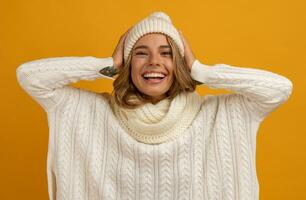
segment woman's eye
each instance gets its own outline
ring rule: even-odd
[[[172,55],[172,52],[162,52],[163,55]]]
[[[163,52],[160,54],[165,55],[172,55],[172,52]],[[137,52],[136,55],[147,55],[147,53],[143,52]]]
[[[146,55],[146,53],[142,52],[137,52],[136,55]]]

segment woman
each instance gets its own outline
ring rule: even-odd
[[[112,56],[107,58],[85,57],[64,57],[40,59],[22,64],[17,70],[17,77],[22,88],[38,102],[46,111],[50,128],[48,152],[48,185],[50,199],[163,199],[258,199],[259,191],[255,161],[257,129],[264,118],[288,99],[292,91],[292,82],[284,76],[258,69],[237,67],[224,64],[206,65],[197,60],[183,35],[176,29],[167,15],[162,12],[155,12],[132,27],[122,36]],[[100,94],[90,91],[72,87],[67,84],[82,80],[93,80],[99,78],[109,78],[114,80],[114,90],[112,94],[104,93]],[[195,90],[196,84],[205,85],[211,88],[221,88],[233,91],[233,94],[211,95],[199,96]]]

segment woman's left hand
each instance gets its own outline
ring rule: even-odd
[[[186,39],[183,35],[181,30],[179,30],[180,35],[182,39],[184,46],[184,56],[186,63],[190,70],[191,70],[192,66],[192,65],[196,59],[187,40]]]

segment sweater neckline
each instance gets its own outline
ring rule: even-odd
[[[166,141],[162,143],[154,144],[144,143],[137,140],[132,136],[126,132],[126,131],[121,125],[119,121],[116,117],[113,112],[111,113],[112,121],[116,122],[115,123],[111,125],[112,129],[115,130],[119,130],[116,132],[120,138],[124,138],[126,142],[124,143],[128,143],[134,146],[145,148],[157,147],[162,148],[167,146],[171,146],[176,143],[180,143],[190,139],[190,136],[191,138],[193,133],[192,128],[193,128],[198,124],[200,119],[202,115],[200,113],[203,111],[201,110],[197,115],[194,120],[190,125],[185,131],[185,134],[181,134],[181,135],[171,140]]]
[[[110,104],[108,104],[108,109],[110,109],[111,113],[110,115],[112,119],[110,119],[116,123],[111,124],[111,126],[113,130],[117,130],[118,137],[124,138],[126,143],[128,143],[137,146],[146,148],[155,146],[156,147],[170,146],[176,143],[184,142],[184,141],[189,139],[193,133],[192,128],[198,124],[201,117],[202,108],[196,113],[193,120],[186,129],[185,129],[183,134],[181,134],[174,138],[160,143],[145,143],[138,140],[131,135],[127,132],[126,128],[124,128],[120,122],[120,119],[117,118]]]

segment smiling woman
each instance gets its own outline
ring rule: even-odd
[[[172,99],[181,92],[194,92],[196,85],[196,81],[192,79],[189,68],[179,52],[178,46],[175,43],[172,38],[164,34],[158,33],[150,33],[141,37],[136,43],[124,66],[123,66],[119,75],[114,82],[114,96],[116,103],[123,107],[130,108],[134,108],[149,102],[155,104],[161,100],[167,98]]]
[[[196,59],[186,39],[173,25],[168,15],[163,12],[155,12],[134,26],[122,36],[112,56],[105,58],[98,58],[94,56],[46,58],[21,64],[16,71],[17,79],[22,88],[46,110],[50,127],[48,153],[48,176],[49,196],[51,200],[78,199],[148,199],[152,200],[165,199],[238,199],[259,200],[259,187],[256,171],[256,137],[260,123],[273,111],[288,99],[292,91],[292,82],[284,76],[264,70],[219,64],[211,66],[202,63]],[[113,75],[118,74],[115,80],[113,95],[106,93],[98,93],[70,86],[67,84],[82,80],[92,80],[100,78],[114,79]],[[220,88],[233,91],[233,94],[211,95],[201,96],[194,90],[197,82],[212,88]]]
[[[133,82],[140,92],[148,96],[152,97],[153,101],[158,101],[163,99],[166,97],[166,93],[169,89],[173,82],[173,70],[174,66],[172,58],[172,52],[165,35],[159,34],[148,34],[137,41],[136,46],[133,51],[131,63],[131,76]]]

